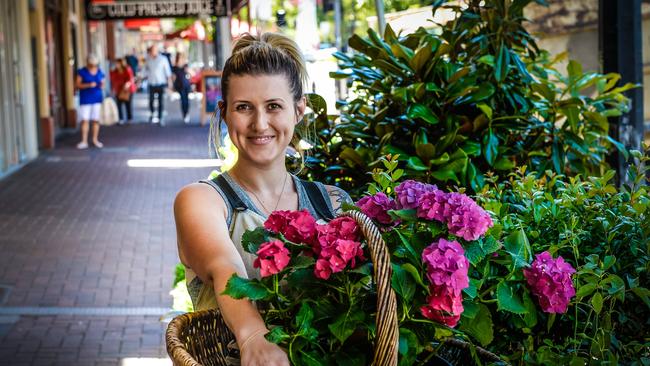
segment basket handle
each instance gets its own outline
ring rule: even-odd
[[[373,366],[395,366],[398,362],[398,350],[399,334],[398,329],[396,296],[391,286],[392,271],[389,251],[378,229],[369,217],[359,211],[348,211],[339,215],[339,217],[349,217],[355,220],[367,241],[373,266],[373,273],[377,288],[376,338],[376,342],[374,350]]]

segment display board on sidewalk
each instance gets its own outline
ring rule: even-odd
[[[201,125],[204,125],[206,120],[210,118],[215,113],[218,111],[218,103],[222,98],[221,81],[222,71],[208,70],[203,70],[201,76],[201,91],[203,95],[202,101],[201,118]]]
[[[90,20],[110,20],[140,18],[164,18],[226,16],[227,12],[225,0],[115,0],[111,1],[101,0],[86,0],[86,17]]]

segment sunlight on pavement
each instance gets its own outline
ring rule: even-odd
[[[172,366],[171,360],[167,358],[125,358],[120,361],[120,366]]]
[[[130,159],[126,162],[128,166],[134,168],[191,168],[214,167],[218,167],[222,165],[223,161],[219,159]]]

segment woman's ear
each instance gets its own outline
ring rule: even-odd
[[[302,119],[305,113],[306,105],[306,99],[303,95],[300,99],[296,104],[296,113],[297,117],[296,124],[300,122]]]

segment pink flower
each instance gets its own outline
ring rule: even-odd
[[[360,231],[355,220],[349,217],[340,217],[334,219],[325,225],[317,225],[316,229],[317,231],[317,241],[314,242],[314,252],[320,255],[321,248],[327,248],[332,246],[339,239],[358,241],[360,240]]]
[[[456,326],[464,309],[462,303],[462,295],[456,294],[448,288],[443,286],[430,285],[430,294],[427,298],[427,304],[421,307],[420,310],[423,316],[427,318],[452,327]]]
[[[406,180],[396,187],[395,188],[397,207],[399,209],[412,209],[418,207],[420,198],[424,193],[436,191],[437,187],[434,185],[424,183],[413,180]]]
[[[462,290],[469,286],[468,270],[469,266],[469,262],[464,255],[464,250],[457,241],[448,241],[442,238],[437,242],[433,243],[423,250],[422,257],[422,262],[426,265],[427,273],[427,277],[432,285],[439,286],[443,286],[452,290],[454,294],[460,296]]]
[[[357,202],[357,206],[361,209],[362,212],[372,219],[376,220],[378,223],[388,225],[392,223],[392,218],[388,215],[387,211],[396,209],[396,205],[395,201],[391,199],[381,192],[380,192],[372,196],[365,196]]]
[[[417,216],[429,220],[436,220],[441,222],[445,222],[446,217],[450,215],[451,211],[451,206],[448,205],[446,193],[440,190],[436,190],[434,191],[425,193],[420,197],[419,204],[417,208]]]
[[[559,255],[555,260],[547,250],[537,255],[530,267],[523,270],[524,275],[531,291],[537,298],[542,310],[548,313],[565,313],[571,300],[575,295],[575,289],[571,277],[571,275],[577,271]]]
[[[455,193],[449,195],[459,195],[457,202],[452,212],[451,217],[448,217],[447,222],[448,228],[451,233],[468,241],[476,240],[484,234],[493,224],[492,220],[488,213],[469,197],[463,194]]]
[[[303,210],[299,211],[275,211],[271,213],[264,224],[265,229],[277,234],[280,233],[284,235],[287,240],[297,243],[306,243],[311,244],[315,237],[316,233],[316,221],[307,210]]]
[[[254,261],[253,266],[256,268],[260,268],[261,276],[266,277],[270,275],[276,274],[286,267],[289,262],[289,251],[280,240],[272,240],[272,241],[261,244],[257,252],[258,257]]]
[[[290,219],[291,211],[279,210],[277,211],[273,211],[268,217],[264,224],[264,228],[269,231],[273,233],[278,234],[284,232],[286,226]]]
[[[357,254],[358,250],[360,247],[360,243],[350,240],[346,240],[340,239],[336,241],[336,250],[340,255],[341,258],[346,262],[352,261]]]
[[[420,204],[417,211],[417,216],[429,220],[436,220],[447,224],[450,233],[469,241],[475,240],[482,236],[493,224],[492,220],[488,213],[469,197],[460,193],[446,193],[439,190],[423,194],[420,199]]]
[[[332,272],[329,262],[325,259],[318,259],[316,262],[314,271],[314,275],[318,278],[325,280],[329,279],[330,276]]]
[[[300,211],[294,211],[291,213],[290,220],[282,233],[286,238],[288,240],[297,243],[306,243],[311,244],[316,236],[316,221],[307,210],[302,210]]]
[[[342,272],[345,267],[346,263],[340,256],[336,255],[333,255],[329,257],[328,261],[332,272],[335,273]]]

